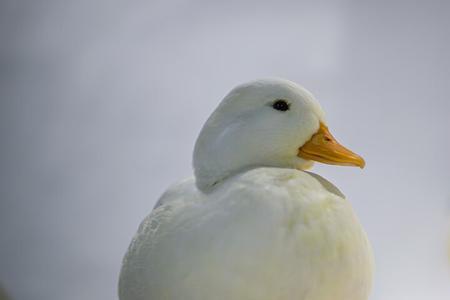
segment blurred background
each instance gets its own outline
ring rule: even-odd
[[[1,148],[0,213],[0,285],[13,300],[116,299],[116,286],[122,258],[137,227],[169,184],[192,174],[191,158],[194,142],[203,123],[225,94],[237,84],[252,79],[271,76],[283,77],[298,82],[314,93],[325,109],[332,132],[342,143],[364,156],[368,165],[364,170],[317,165],[313,170],[335,183],[352,202],[373,243],[377,264],[373,300],[424,299],[450,299],[450,99],[450,1],[328,1],[275,1],[268,3],[257,1],[98,1],[4,0],[0,2],[0,117]]]

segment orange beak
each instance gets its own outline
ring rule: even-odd
[[[320,123],[320,127],[317,133],[313,135],[309,141],[299,148],[298,155],[299,157],[307,160],[311,160],[327,164],[347,166],[357,166],[364,169],[365,163],[363,158],[338,143],[334,137],[332,136],[327,127],[322,123]]]

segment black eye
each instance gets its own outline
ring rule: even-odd
[[[285,111],[289,110],[289,104],[284,100],[277,100],[273,103],[272,107],[277,110],[281,111]]]

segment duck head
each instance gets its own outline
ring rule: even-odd
[[[310,168],[314,161],[328,164],[364,167],[365,163],[363,159],[337,142],[328,129],[323,110],[310,92],[295,83],[281,79],[264,79],[243,84],[236,87],[225,97],[204,125],[197,140],[194,151],[193,164],[198,188],[205,191],[229,176],[244,170],[259,167],[271,167],[292,168],[303,170]]]

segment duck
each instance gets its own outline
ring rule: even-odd
[[[312,94],[298,84],[284,79],[270,78],[256,80],[239,85],[229,92],[204,124],[196,141],[193,154],[193,176],[175,183],[164,192],[149,215],[143,220],[124,257],[119,277],[118,292],[121,300],[367,300],[371,291],[374,263],[370,242],[350,203],[338,188],[321,176],[309,170],[315,162],[333,165],[362,167],[366,164],[363,158],[340,144],[329,131],[324,112]]]

